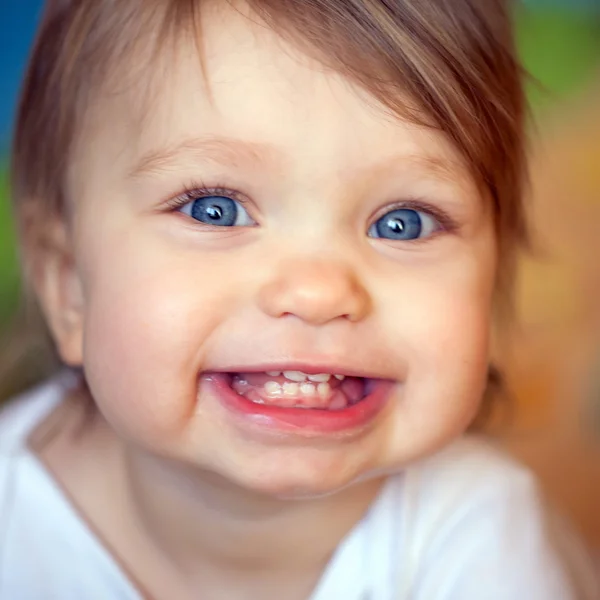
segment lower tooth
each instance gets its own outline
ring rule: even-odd
[[[282,386],[278,382],[270,381],[264,385],[264,390],[268,397],[274,398],[281,397],[282,393]]]
[[[298,383],[289,382],[285,382],[283,385],[283,392],[285,396],[287,396],[294,397],[298,395],[300,387]]]
[[[300,386],[300,392],[305,396],[315,396],[317,390],[314,384],[310,383],[302,383]]]
[[[319,383],[318,387],[317,385],[317,390],[318,394],[321,399],[328,399],[331,393],[331,386],[327,383],[323,382],[325,383]]]

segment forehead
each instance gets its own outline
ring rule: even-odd
[[[438,177],[455,180],[457,184],[470,185],[470,176],[459,154],[439,131],[414,124],[395,115],[361,87],[290,44],[241,6],[232,7],[219,2],[202,13],[202,29],[198,36],[184,35],[131,77],[128,82],[109,85],[98,97],[86,123],[72,172],[74,183],[82,170],[89,181],[90,171],[110,172],[116,178],[136,177],[179,164],[192,163],[208,158],[233,165],[237,163],[264,163],[280,170],[292,170],[300,159],[339,173],[370,168],[420,169]]]

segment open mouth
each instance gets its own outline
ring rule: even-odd
[[[360,402],[371,392],[375,381],[366,378],[346,376],[341,374],[319,373],[310,374],[299,371],[269,371],[262,373],[237,373],[229,374],[229,384],[236,393],[253,403],[284,408],[311,409],[336,411],[343,410]]]
[[[261,428],[310,435],[324,433],[359,431],[376,418],[386,405],[391,392],[396,385],[394,381],[338,373],[310,372],[283,369],[274,371],[204,372],[202,379],[222,405],[239,418]]]

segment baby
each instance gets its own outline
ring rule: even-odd
[[[13,191],[27,281],[39,303],[64,369],[54,378],[11,403],[0,417],[0,599],[308,600],[570,600],[578,597],[530,474],[479,437],[464,435],[485,405],[492,324],[506,314],[516,254],[526,238],[522,199],[525,175],[524,98],[506,0],[55,0],[47,5],[25,83],[14,143]]]

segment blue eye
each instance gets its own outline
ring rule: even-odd
[[[440,226],[434,218],[426,213],[412,209],[397,209],[389,212],[380,218],[369,228],[368,235],[371,237],[391,240],[408,241],[417,239],[427,237],[436,231]]]
[[[255,223],[240,203],[228,197],[215,195],[216,196],[207,196],[192,200],[181,207],[180,211],[196,220],[209,225],[220,227],[247,226],[253,226]]]

